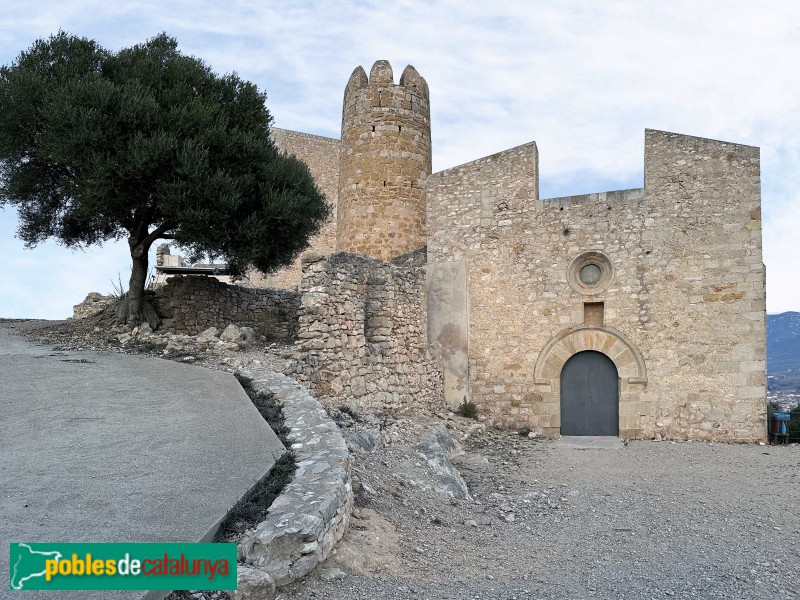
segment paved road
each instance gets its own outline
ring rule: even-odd
[[[194,366],[138,356],[84,352],[60,352],[34,345],[12,334],[14,324],[0,323],[0,577],[0,589],[9,589],[9,542],[171,542],[204,540],[228,510],[273,464],[284,448],[232,376]],[[59,592],[58,598],[139,598],[143,592]],[[54,598],[53,592],[27,592],[26,598]]]

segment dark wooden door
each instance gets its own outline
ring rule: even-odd
[[[560,382],[561,410],[561,434],[575,436],[587,435],[604,436],[616,436],[619,432],[618,372],[615,365],[606,355],[595,351],[584,351],[576,354],[567,361],[562,369]]]

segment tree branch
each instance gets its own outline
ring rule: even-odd
[[[145,248],[149,248],[155,240],[162,238],[169,239],[174,239],[174,236],[167,233],[174,226],[170,223],[164,223],[155,229],[144,238],[141,243]]]
[[[146,238],[147,228],[149,224],[146,220],[140,217],[138,209],[134,211],[132,219],[132,223],[137,223],[135,232],[132,233],[137,241],[141,240]]]

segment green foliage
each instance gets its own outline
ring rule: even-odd
[[[800,404],[797,404],[790,412],[790,419],[787,431],[790,442],[800,442]]]
[[[281,406],[276,402],[273,395],[257,391],[252,384],[252,379],[246,377],[236,372],[235,376],[240,384],[259,412],[264,419],[286,447],[291,445],[288,435],[290,431],[285,425]]]
[[[322,224],[329,210],[304,163],[280,153],[269,137],[271,117],[265,105],[265,94],[233,73],[218,77],[199,59],[179,53],[176,40],[163,33],[142,44],[112,53],[93,41],[60,32],[46,40],[39,40],[11,65],[0,68],[0,203],[17,207],[21,222],[18,235],[29,247],[51,237],[68,246],[84,246],[127,237],[135,263],[157,238],[171,239],[191,256],[212,255],[226,261],[235,275],[251,265],[268,272],[292,261]]]
[[[467,401],[466,396],[462,403],[456,411],[456,414],[463,417],[477,420],[478,416],[477,406],[475,403]]]
[[[250,392],[253,388],[253,382],[252,378],[246,376],[238,372],[235,372],[234,375],[238,382],[248,395],[250,395]]]
[[[355,409],[347,405],[339,405],[338,410],[342,413],[350,416],[354,421],[359,422],[361,421],[361,417]]]
[[[220,525],[215,536],[215,541],[220,542],[229,541],[235,536],[256,525],[267,517],[269,507],[280,494],[284,487],[291,481],[296,468],[294,456],[291,451],[286,451],[276,462],[269,472],[252,487],[234,506],[228,513]]]

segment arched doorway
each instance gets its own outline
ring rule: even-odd
[[[602,436],[615,436],[619,434],[619,379],[616,365],[609,357],[600,352],[589,350],[576,353],[564,364],[560,375],[561,419],[561,434],[575,436],[589,435]]]

